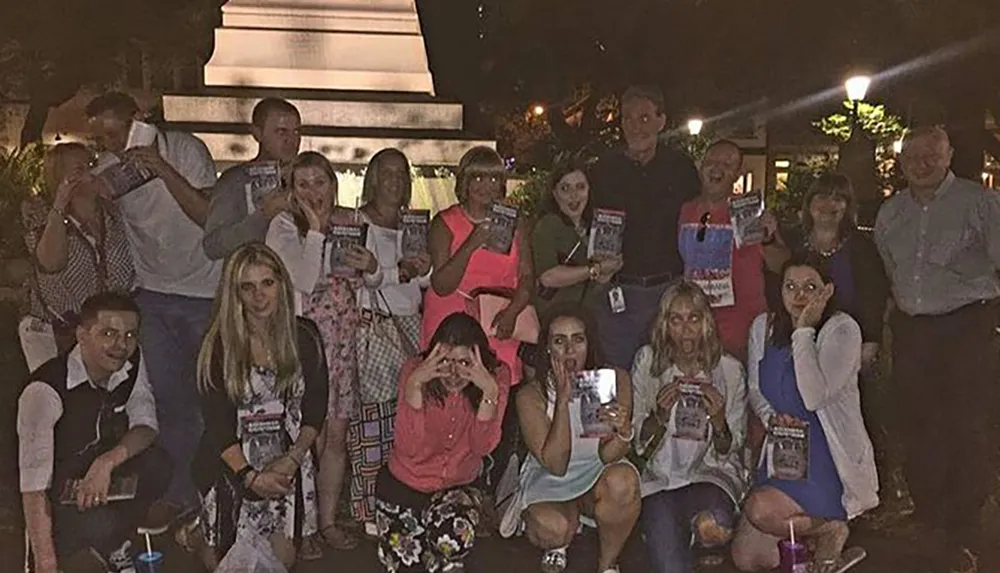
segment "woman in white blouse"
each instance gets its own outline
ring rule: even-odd
[[[337,180],[335,172],[326,158],[316,152],[306,152],[299,155],[291,169],[292,212],[283,213],[271,220],[265,243],[278,254],[289,272],[295,292],[296,312],[316,322],[324,341],[329,371],[330,386],[326,424],[317,441],[320,454],[320,469],[318,480],[320,533],[323,540],[335,549],[350,549],[358,544],[358,539],[334,523],[347,461],[346,438],[349,419],[357,414],[357,371],[356,334],[360,321],[356,292],[362,285],[376,286],[382,281],[382,271],[371,251],[371,233],[366,242],[367,248],[356,245],[336,250],[328,237],[333,225],[360,225],[360,214],[337,206]]]
[[[768,424],[769,435],[751,494],[745,504],[743,516],[732,548],[734,563],[743,571],[767,570],[779,565],[778,541],[789,537],[792,527],[796,537],[813,545],[814,570],[820,573],[843,572],[865,556],[860,548],[841,553],[849,534],[848,521],[878,504],[878,485],[872,445],[862,419],[858,381],[862,343],[861,328],[849,315],[837,311],[833,303],[834,286],[822,260],[810,255],[797,255],[785,265],[782,275],[782,306],[772,314],[759,316],[752,325],[749,343],[749,402],[759,418]]]
[[[359,292],[362,314],[361,326],[357,333],[357,345],[361,409],[360,416],[352,422],[348,432],[348,449],[351,459],[358,459],[352,470],[351,504],[355,517],[364,523],[368,534],[375,535],[375,481],[392,448],[398,381],[403,362],[417,354],[420,331],[422,289],[429,285],[430,257],[426,251],[404,255],[401,222],[403,211],[409,207],[412,193],[410,165],[404,154],[397,149],[387,148],[375,153],[368,165],[363,182],[361,216],[368,225],[369,247],[374,253],[381,271],[381,282],[373,285],[366,284]]]
[[[641,520],[653,569],[659,573],[691,573],[694,569],[691,539],[705,547],[723,546],[731,537],[736,509],[746,489],[741,453],[744,444],[747,408],[744,370],[739,361],[724,353],[707,296],[695,283],[683,281],[668,288],[661,299],[658,315],[653,325],[651,343],[638,351],[632,370],[635,398],[634,425],[637,438],[638,464],[644,466],[641,482],[643,505]]]

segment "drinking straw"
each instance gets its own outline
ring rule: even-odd
[[[795,536],[793,523],[790,519],[788,523],[790,534],[790,541],[792,546],[794,547],[795,545]]]
[[[150,558],[152,558],[152,554],[151,541],[149,533],[145,533],[145,538],[147,550],[147,553]]]

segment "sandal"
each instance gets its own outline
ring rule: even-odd
[[[817,573],[844,573],[863,560],[867,557],[867,551],[860,547],[852,547],[847,549],[837,558],[833,560],[815,561],[811,570]]]
[[[561,547],[563,548],[552,549],[545,552],[541,560],[541,569],[542,573],[562,573],[566,568],[568,563],[567,552],[568,547]]]
[[[319,535],[322,542],[335,550],[344,551],[355,549],[360,543],[359,539],[352,534],[340,528],[336,524],[332,524],[325,527],[321,528]]]
[[[323,550],[320,542],[315,535],[303,538],[298,554],[298,559],[302,561],[313,561],[321,559],[323,556]]]

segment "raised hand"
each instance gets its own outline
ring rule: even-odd
[[[478,346],[474,346],[474,359],[469,366],[458,365],[457,370],[458,375],[467,380],[474,385],[479,388],[488,399],[495,399],[498,393],[498,388],[496,380],[494,376],[483,364],[480,351]]]
[[[449,374],[448,366],[445,364],[444,359],[447,352],[441,344],[436,344],[430,353],[411,373],[408,379],[407,383],[421,388],[430,382],[436,379]]]
[[[828,302],[836,290],[832,282],[824,285],[820,291],[805,307],[799,317],[796,324],[796,328],[813,328],[817,326],[820,320]]]

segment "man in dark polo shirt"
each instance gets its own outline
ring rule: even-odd
[[[54,573],[79,557],[97,556],[108,571],[132,572],[133,554],[129,540],[155,500],[162,495],[171,479],[171,461],[164,451],[154,446],[158,427],[154,397],[138,347],[139,310],[129,296],[107,293],[92,296],[82,305],[76,345],[70,353],[53,358],[32,373],[18,403],[19,472],[26,528],[37,573]],[[155,530],[166,531],[166,523],[142,523]],[[122,484],[135,479],[134,489]]]
[[[662,93],[657,87],[636,85],[627,89],[622,96],[622,129],[626,143],[626,149],[612,152],[599,161],[590,175],[595,207],[626,211],[622,269],[605,288],[597,314],[601,342],[608,360],[616,366],[629,369],[637,349],[648,342],[650,326],[656,315],[660,298],[667,284],[683,275],[684,267],[678,249],[678,220],[682,204],[698,195],[700,184],[697,169],[689,156],[660,144],[659,135],[666,125]]]

